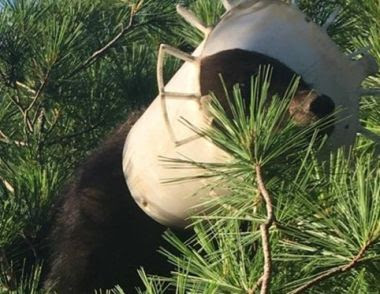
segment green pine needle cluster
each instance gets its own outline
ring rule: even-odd
[[[256,166],[261,166],[266,187],[273,198],[275,221],[270,231],[273,274],[271,293],[300,293],[305,289],[313,288],[311,293],[376,293],[380,290],[377,279],[380,254],[380,167],[374,151],[356,149],[349,154],[341,150],[326,160],[317,159],[323,151],[323,129],[333,122],[330,118],[304,128],[297,127],[287,115],[288,104],[297,86],[297,80],[292,83],[282,97],[268,97],[267,90],[270,85],[271,68],[262,68],[258,75],[252,79],[251,100],[247,109],[237,87],[230,101],[232,118],[214,98],[211,111],[215,119],[215,129],[205,131],[196,130],[234,157],[232,162],[224,164],[195,163],[190,160],[171,160],[184,167],[193,165],[204,170],[204,175],[219,178],[214,188],[229,190],[225,196],[209,200],[205,213],[194,218],[195,237],[185,243],[169,232],[166,237],[176,254],[164,248],[163,252],[177,268],[172,278],[143,277],[147,287],[147,293],[166,293],[162,290],[175,289],[176,293],[255,293],[259,291],[258,283],[264,268],[263,247],[260,234],[260,226],[266,219],[265,205],[258,187]],[[349,292],[359,287],[360,292]]]

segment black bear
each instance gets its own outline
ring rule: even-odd
[[[67,187],[58,200],[53,228],[49,238],[50,248],[50,256],[48,260],[48,272],[45,284],[45,289],[53,289],[60,293],[93,293],[94,289],[107,289],[119,284],[129,293],[133,293],[133,288],[140,284],[136,269],[143,267],[149,272],[163,274],[169,272],[170,266],[157,251],[162,242],[161,234],[167,229],[151,219],[136,205],[127,188],[122,169],[122,152],[125,139],[131,127],[143,111],[136,111],[130,115],[128,120],[117,129],[83,164],[76,173],[75,178]]]
[[[134,293],[134,288],[140,284],[136,270],[143,266],[149,273],[167,274],[172,268],[156,250],[163,244],[162,233],[167,229],[150,218],[138,207],[129,193],[122,170],[122,155],[125,139],[131,127],[136,121],[143,111],[136,111],[130,115],[127,121],[122,125],[106,140],[102,146],[91,155],[79,169],[74,179],[68,186],[58,201],[53,229],[50,235],[50,257],[48,263],[48,272],[44,287],[54,289],[59,293],[88,293],[100,288],[107,289],[119,284],[129,293]],[[256,75],[261,64],[273,66],[273,70],[270,93],[284,93],[295,73],[283,64],[262,54],[236,49],[221,52],[206,58],[201,62],[200,80],[202,95],[206,95],[213,91],[227,109],[225,94],[220,81],[220,74],[222,75],[227,89],[231,90],[233,85],[240,84],[244,97],[250,94],[250,80],[252,75]],[[289,113],[302,125],[334,112],[334,104],[330,98],[323,95],[310,95],[311,87],[301,80],[298,91],[290,105]]]

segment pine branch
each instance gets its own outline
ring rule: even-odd
[[[32,102],[31,102],[26,110],[26,114],[28,117],[28,113],[33,107],[37,102],[42,93],[42,92],[45,88],[48,82],[49,77],[51,69],[49,69],[45,75],[43,80],[40,86],[34,96]],[[44,115],[42,110],[41,112],[40,110],[42,102],[40,101],[38,106],[36,110],[33,118],[31,122],[32,124],[32,126],[34,126],[38,118]]]
[[[28,118],[26,110],[21,103],[19,98],[10,96],[9,98],[13,103],[19,110],[23,117],[24,123],[24,132],[27,133],[27,129],[31,134],[33,131],[33,129],[32,124],[29,118]]]
[[[275,219],[273,207],[272,199],[268,192],[266,188],[263,180],[262,173],[260,165],[256,165],[256,179],[260,193],[265,201],[267,213],[267,218],[265,223],[261,224],[260,228],[262,240],[263,247],[264,261],[264,271],[262,276],[257,283],[256,288],[261,284],[261,289],[260,293],[263,294],[269,293],[270,284],[272,272],[272,268],[271,245],[269,239],[269,231]]]
[[[7,144],[13,144],[20,147],[28,146],[29,145],[25,142],[16,140],[12,140],[8,137],[0,130],[0,142]]]
[[[16,81],[16,85],[21,88],[25,89],[26,91],[33,95],[36,95],[36,91],[25,84],[22,83],[18,81]]]
[[[359,252],[348,264],[336,267],[329,270],[321,274],[312,280],[308,282],[302,286],[290,292],[289,294],[295,294],[302,293],[306,290],[316,285],[321,282],[326,280],[336,275],[344,273],[349,271],[353,269],[358,265],[368,249],[371,245],[369,241],[365,246],[363,246]]]
[[[0,176],[0,182],[1,180],[4,186],[10,193],[14,194],[15,191],[12,185],[6,180]]]
[[[67,78],[70,78],[77,74],[92,64],[99,58],[102,56],[110,49],[131,29],[134,24],[134,18],[138,10],[138,7],[132,6],[131,8],[131,12],[129,20],[128,25],[121,30],[117,35],[101,48],[92,53],[90,57],[83,63],[81,64],[72,71],[67,75]]]

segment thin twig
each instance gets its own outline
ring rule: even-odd
[[[336,275],[344,273],[356,267],[367,251],[371,244],[369,243],[368,243],[364,246],[363,246],[359,252],[348,264],[336,267],[329,270],[323,273],[312,280],[308,282],[302,286],[290,292],[289,294],[295,294],[302,293],[306,290],[325,280],[330,278]]]
[[[134,23],[133,24],[134,17],[136,13],[137,12],[135,7],[131,7],[131,12],[129,21],[128,25],[121,30],[114,38],[101,48],[97,50],[83,63],[78,66],[72,71],[67,75],[67,78],[70,78],[89,66],[94,62],[100,57],[106,53],[106,51],[113,47],[120,38],[132,27]]]
[[[20,141],[15,140],[11,140],[4,132],[0,130],[0,141],[7,144],[15,144],[17,146],[26,146],[27,144],[27,143]]]
[[[16,85],[19,87],[24,89],[31,94],[36,95],[36,91],[25,84],[22,83],[18,81],[16,81]]]
[[[40,86],[34,96],[31,103],[29,105],[26,109],[26,112],[30,111],[33,107],[37,101],[45,87],[46,87],[50,73],[50,68],[45,75],[43,80]]]
[[[256,287],[261,284],[261,289],[260,293],[265,294],[269,292],[270,284],[272,273],[272,265],[271,248],[269,238],[269,231],[275,219],[273,207],[272,199],[267,190],[265,186],[262,174],[260,165],[256,165],[256,179],[258,186],[259,191],[265,202],[266,206],[267,216],[266,221],[262,224],[260,226],[262,240],[264,259],[264,270],[262,276],[257,283]]]
[[[50,73],[50,68],[45,75],[41,84],[37,91],[36,91],[32,89],[26,85],[21,83],[22,82],[16,82],[16,85],[27,90],[28,92],[33,94],[34,95],[30,104],[29,105],[24,107],[21,103],[19,98],[16,95],[16,98],[12,97],[10,97],[11,101],[18,107],[23,117],[25,129],[25,133],[27,129],[32,134],[34,130],[34,126],[39,113],[39,109],[41,104],[38,106],[33,119],[31,120],[29,116],[29,113],[33,108],[37,102],[42,93],[46,86],[47,85]],[[17,87],[16,90],[18,90]]]
[[[17,107],[22,115],[24,120],[24,132],[27,133],[27,128],[31,134],[33,132],[33,128],[30,120],[28,117],[26,112],[18,97],[15,98],[11,96],[9,97],[15,106],[17,106]]]
[[[247,294],[252,294],[256,293],[256,290],[260,287],[261,287],[263,281],[263,277],[262,275],[256,283],[254,287],[248,290]]]
[[[18,140],[12,141],[9,139],[0,138],[0,142],[6,144],[13,144],[19,147],[23,147],[28,146],[28,143],[21,141],[16,141]]]
[[[8,136],[6,135],[5,134],[5,133],[0,130],[0,139],[2,139],[6,141],[7,142],[9,142],[10,141]]]
[[[9,97],[12,102],[19,110],[23,115],[25,112],[25,110],[21,104],[18,98],[17,97],[13,97],[11,96]]]
[[[15,191],[12,185],[6,180],[0,176],[0,180],[2,181],[4,186],[10,193],[14,194]]]

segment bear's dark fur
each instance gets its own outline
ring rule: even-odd
[[[134,287],[140,284],[136,270],[143,266],[150,273],[166,274],[171,267],[157,251],[162,242],[162,233],[167,229],[150,218],[136,205],[127,188],[122,169],[122,152],[125,139],[131,127],[142,112],[130,114],[128,121],[122,125],[104,142],[103,146],[94,152],[81,167],[77,173],[73,182],[69,185],[59,200],[55,221],[50,237],[50,257],[48,263],[48,271],[45,288],[53,287],[59,293],[93,293],[93,289],[108,289],[119,283],[129,293],[134,293]]]
[[[268,65],[272,67],[272,74],[270,86],[268,93],[270,97],[276,94],[283,95],[292,80],[296,76],[294,72],[284,64],[277,60],[259,53],[240,49],[233,49],[222,51],[206,57],[201,60],[200,79],[201,91],[202,95],[206,95],[212,92],[217,98],[228,114],[229,110],[225,89],[227,89],[230,97],[233,97],[232,89],[235,84],[239,84],[242,96],[247,98],[250,97],[251,85],[251,77],[257,75],[261,65]],[[292,114],[296,122],[301,125],[305,125],[330,114],[334,111],[335,105],[331,98],[324,95],[318,95],[308,96],[313,86],[306,84],[301,77],[295,98],[292,102],[293,113]],[[247,103],[251,99],[245,99]],[[223,79],[223,84],[221,81],[221,76]]]

